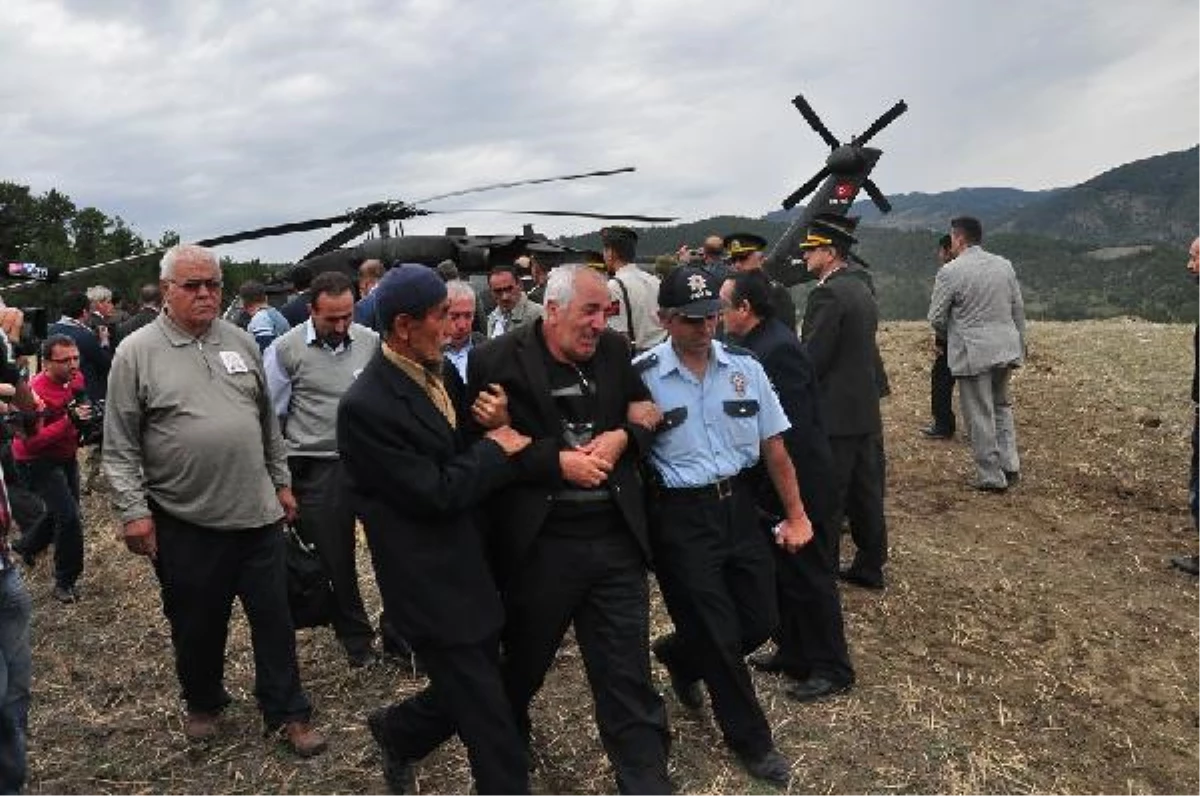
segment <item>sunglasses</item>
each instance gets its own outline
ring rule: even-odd
[[[210,292],[217,292],[221,290],[222,286],[222,280],[218,279],[209,279],[205,280],[184,280],[186,281],[168,280],[186,292],[194,293],[198,292],[201,288],[205,288]]]

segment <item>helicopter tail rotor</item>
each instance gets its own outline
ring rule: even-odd
[[[866,143],[875,135],[894,121],[894,120],[907,111],[908,107],[904,100],[900,100],[891,108],[879,117],[861,134],[853,138],[852,144],[856,146],[860,146]]]
[[[800,94],[793,98],[792,103],[812,129],[833,149],[842,145],[827,128],[811,106]]]

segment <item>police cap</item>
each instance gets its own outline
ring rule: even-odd
[[[689,265],[681,265],[669,273],[661,282],[658,297],[658,303],[661,309],[668,310],[686,317],[706,317],[717,314],[721,307],[719,293],[720,285],[717,278],[703,269]]]

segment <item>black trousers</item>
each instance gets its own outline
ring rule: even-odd
[[[507,583],[504,599],[507,619],[503,634],[504,668],[509,697],[524,733],[529,731],[528,705],[540,688],[568,627],[573,623],[594,700],[598,731],[621,793],[667,793],[673,790],[666,770],[669,739],[665,707],[652,682],[649,659],[649,587],[643,554],[616,508],[591,516],[568,521],[550,516],[525,560],[518,564]]]
[[[351,655],[369,650],[373,644],[374,632],[365,610],[359,589],[355,558],[355,515],[343,483],[343,468],[339,459],[324,459],[292,456],[288,460],[292,476],[292,487],[299,505],[300,522],[298,528],[303,539],[314,545],[333,586],[334,596],[333,629],[346,651]]]
[[[528,764],[525,742],[519,730],[501,679],[497,641],[493,638],[479,644],[444,647],[424,646],[418,651],[431,685],[412,697],[386,708],[384,724],[389,740],[401,755],[412,760],[422,759],[456,732],[466,747],[476,790],[479,794],[529,793]]]
[[[44,521],[24,530],[17,550],[28,557],[39,554],[54,543],[54,565],[56,586],[72,588],[81,576],[84,566],[84,543],[80,499],[79,466],[75,459],[63,462],[36,459],[17,463],[17,469],[23,484],[45,502],[47,515]]]
[[[665,489],[658,500],[654,536],[656,575],[676,632],[660,641],[659,653],[683,679],[704,680],[711,696],[714,714],[725,740],[736,753],[755,759],[773,748],[772,732],[757,698],[744,656],[764,643],[778,622],[772,554],[758,524],[752,491],[739,483],[731,497],[675,497]]]
[[[954,433],[956,429],[956,420],[953,408],[953,401],[954,379],[949,369],[945,349],[945,341],[939,341],[941,353],[936,357],[931,368],[930,377],[930,391],[931,413],[934,426],[943,431],[950,433]]]
[[[277,524],[246,530],[212,530],[188,523],[151,506],[157,531],[158,553],[154,567],[160,583],[164,612],[170,625],[177,674],[188,711],[217,713],[230,702],[223,684],[226,641],[234,597],[240,599],[250,627],[255,666],[255,694],[268,729],[292,720],[307,720],[312,712],[310,702],[301,688],[293,628],[287,599],[284,539]]]
[[[852,436],[833,436],[829,437],[834,463],[835,500],[828,537],[830,544],[830,561],[837,567],[840,560],[840,541],[843,518],[848,519],[856,551],[851,569],[873,579],[882,579],[882,569],[887,559],[887,533],[883,500],[885,484],[885,464],[881,434],[865,434]]]
[[[795,553],[789,553],[773,544],[780,619],[779,626],[774,636],[785,671],[800,679],[810,676],[820,676],[837,683],[852,683],[855,677],[846,642],[842,604],[833,566],[828,556],[830,528],[826,523],[816,523],[814,527],[814,539]]]

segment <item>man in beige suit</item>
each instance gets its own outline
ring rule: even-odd
[[[961,409],[970,434],[977,474],[972,486],[983,491],[1002,492],[1017,481],[1020,470],[1009,385],[1012,369],[1022,364],[1025,350],[1025,323],[1022,295],[1012,264],[1005,258],[982,250],[982,226],[977,219],[965,216],[952,219],[950,232],[953,261],[943,266],[937,274],[928,317],[936,336],[946,338],[948,366],[959,387]]]

